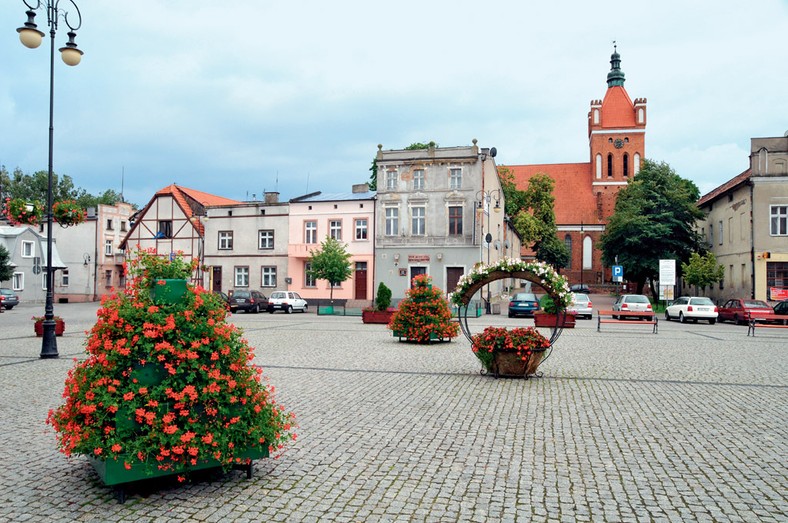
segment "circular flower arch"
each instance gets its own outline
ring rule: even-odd
[[[458,306],[461,330],[468,340],[473,343],[472,336],[467,321],[468,306],[474,295],[484,286],[494,281],[509,278],[523,279],[529,281],[545,290],[555,305],[557,310],[555,326],[551,327],[552,332],[549,341],[551,345],[555,342],[562,332],[563,319],[566,314],[566,308],[572,300],[568,282],[562,275],[558,274],[552,266],[540,261],[528,261],[517,258],[503,258],[492,265],[478,264],[470,272],[459,279],[457,287],[451,295],[451,302]]]

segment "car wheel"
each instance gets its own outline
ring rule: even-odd
[[[269,314],[273,314],[274,312],[274,311],[273,307],[269,306],[267,310]]]
[[[733,322],[738,325],[741,324],[739,320],[738,315],[734,315],[733,318]]]
[[[302,313],[306,313],[308,308],[308,306],[309,305],[305,304],[302,310]]]
[[[679,317],[679,318],[680,323],[686,323],[686,320],[683,314],[683,312],[680,312]]]
[[[668,311],[665,311],[665,319],[666,321],[670,321],[671,319],[671,317]]]
[[[286,311],[287,314],[291,314],[293,310],[292,306],[288,305]]]
[[[508,314],[509,319],[510,318],[514,317],[514,314],[510,312]]]
[[[710,319],[708,320],[710,325],[714,325],[716,323],[716,319]]]

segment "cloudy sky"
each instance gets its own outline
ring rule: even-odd
[[[223,2],[204,0],[77,0],[83,19],[76,41],[85,54],[79,67],[66,67],[56,56],[54,171],[70,175],[77,185],[95,193],[122,187],[128,200],[143,205],[157,189],[173,183],[243,201],[277,189],[285,200],[311,191],[340,192],[366,180],[379,142],[387,150],[432,140],[443,146],[469,145],[475,137],[481,147],[497,147],[499,164],[588,162],[587,115],[590,100],[604,97],[613,39],[617,41],[629,96],[648,98],[647,157],[666,162],[706,192],[748,168],[750,137],[781,136],[788,130],[788,74],[785,43],[788,32],[788,0],[713,0],[638,2],[571,0],[554,2],[437,0],[378,2],[370,0],[314,0]],[[30,173],[47,168],[49,45],[44,12],[36,19],[47,36],[39,50],[24,49],[15,30],[26,21],[22,0],[1,0],[0,5],[0,125],[0,164]],[[56,38],[57,48],[67,40],[65,23],[61,20]]]

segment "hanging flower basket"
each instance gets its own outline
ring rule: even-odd
[[[43,323],[45,318],[42,316],[33,316],[34,326],[34,331],[37,337],[43,337]],[[65,329],[65,323],[63,319],[58,316],[54,316],[55,326],[55,336],[63,336]]]
[[[550,346],[549,340],[532,327],[509,329],[501,327],[486,327],[482,333],[477,334],[472,337],[472,350],[482,364],[485,373],[491,373],[498,377],[526,377],[535,373],[546,351]]]
[[[35,225],[39,224],[42,218],[44,210],[43,205],[37,201],[29,201],[19,198],[12,199],[6,197],[5,205],[2,213],[12,224],[21,225]]]
[[[53,219],[63,227],[66,227],[76,225],[85,221],[87,215],[85,210],[73,200],[65,200],[53,203]]]

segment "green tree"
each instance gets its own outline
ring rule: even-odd
[[[327,280],[330,285],[330,299],[333,303],[333,290],[334,286],[348,279],[352,273],[350,259],[350,255],[346,250],[346,245],[333,238],[327,237],[325,241],[321,243],[321,248],[309,252],[311,255],[309,259],[310,267],[308,274],[312,278]]]
[[[525,243],[530,244],[535,253],[538,260],[548,263],[559,269],[565,267],[569,261],[569,253],[567,248],[557,237],[557,229],[554,210],[555,198],[553,194],[554,180],[544,173],[538,173],[529,179],[527,190],[523,191],[516,188],[512,173],[504,167],[501,179],[502,187],[506,200],[505,209],[508,215],[513,217],[513,221],[515,228]]]
[[[8,250],[2,245],[0,245],[0,282],[10,280],[13,274],[13,268],[10,261],[10,254]]]
[[[700,191],[693,182],[682,178],[667,164],[644,159],[641,169],[628,186],[622,189],[618,194],[614,212],[600,241],[603,263],[609,267],[617,262],[622,265],[629,280],[637,283],[637,292],[641,294],[648,279],[652,295],[656,301],[659,297],[653,282],[658,278],[660,259],[676,259],[684,263],[699,246],[699,236],[695,229],[695,223],[704,215],[696,205]]]
[[[681,263],[682,275],[686,283],[693,285],[697,288],[700,287],[705,292],[706,287],[710,286],[722,280],[724,276],[724,266],[717,263],[715,255],[711,252],[702,255],[697,252],[693,252],[690,256],[688,263]]]
[[[3,165],[0,169],[0,196],[35,201],[40,201],[46,205],[48,185],[48,171],[38,171],[31,175],[26,174],[18,168],[14,169],[13,173],[9,174]],[[123,200],[121,195],[110,188],[99,195],[93,195],[81,188],[75,186],[71,177],[67,175],[60,176],[53,172],[53,202],[68,200],[75,200],[82,208],[94,207],[99,204],[114,205]]]

